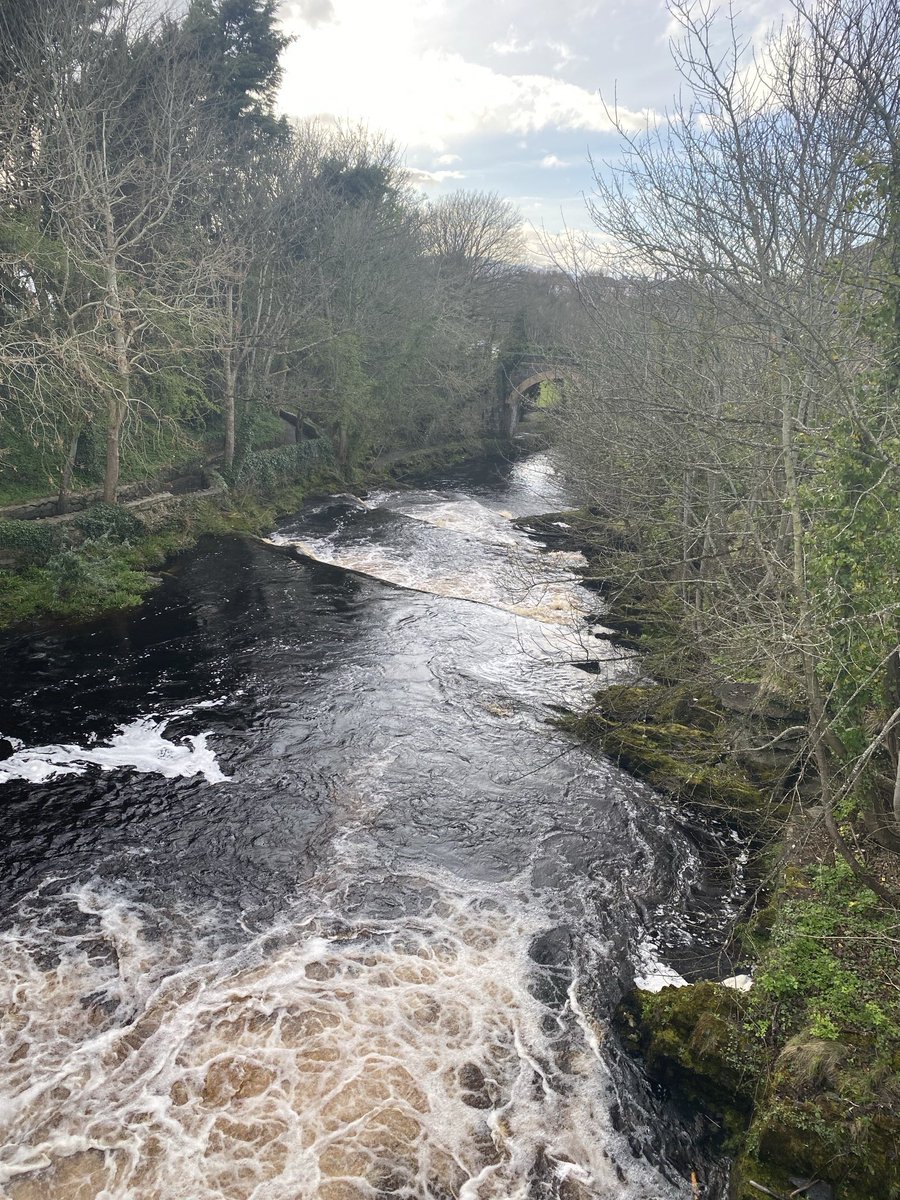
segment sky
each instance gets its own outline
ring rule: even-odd
[[[660,119],[680,83],[668,46],[674,27],[663,0],[476,0],[285,0],[280,9],[283,27],[294,40],[285,53],[280,108],[287,116],[360,122],[391,137],[401,147],[414,184],[434,198],[456,189],[495,191],[517,203],[537,245],[536,230],[589,229],[584,199],[593,181],[589,155],[598,163],[616,159],[619,143],[606,107],[617,102],[620,118],[632,132]],[[784,0],[745,0],[738,20],[756,41],[785,8]]]

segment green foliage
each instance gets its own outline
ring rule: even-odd
[[[509,390],[509,380],[530,349],[525,310],[519,310],[515,315],[501,344],[496,362],[496,385],[499,396],[505,397]]]
[[[66,271],[67,257],[64,245],[41,229],[33,215],[20,212],[1,212],[0,217],[0,251],[5,255],[18,256],[33,271],[60,276]]]
[[[537,403],[538,408],[551,408],[555,406],[560,402],[561,394],[560,386],[552,381],[543,381],[539,386],[539,393]]]
[[[154,411],[180,422],[194,421],[213,412],[213,405],[203,389],[184,369],[166,368],[154,372],[145,383],[146,396]]]
[[[886,1050],[900,1038],[900,995],[883,985],[900,964],[893,946],[894,915],[884,911],[873,893],[859,886],[844,863],[816,870],[807,886],[800,887],[784,904],[773,927],[758,986],[753,995],[753,1010],[766,1010],[778,1003],[782,1028],[826,1040],[864,1038]]]
[[[379,434],[377,414],[373,413],[371,400],[375,382],[366,365],[364,342],[358,334],[349,332],[327,339],[310,353],[304,365],[318,380],[321,399],[316,406],[315,416],[321,427],[329,430],[334,440],[336,457],[340,457],[343,449],[344,460],[340,465],[345,467],[364,456],[369,442]]]
[[[235,135],[240,124],[267,134],[279,133],[281,127],[271,113],[281,73],[279,57],[289,40],[277,28],[276,3],[272,0],[193,0],[187,20],[186,30],[196,41],[198,56],[210,75],[209,101],[234,128]]]
[[[257,488],[268,493],[285,484],[299,482],[308,477],[313,470],[328,464],[331,456],[326,444],[317,439],[272,449],[252,451],[245,455],[232,474],[231,483],[233,487],[241,489]]]
[[[2,492],[9,494],[11,500],[33,498],[54,491],[58,483],[60,465],[63,458],[62,438],[52,426],[44,431],[44,436],[37,438],[31,434],[8,412],[3,413],[3,384],[0,380],[0,412],[2,416],[2,436],[4,453],[0,462],[0,471],[3,477]],[[59,396],[60,408],[65,401]]]
[[[61,527],[30,520],[1,520],[0,525],[0,551],[8,551],[22,564],[39,564],[45,562],[62,545],[63,535]]]
[[[378,203],[396,194],[396,187],[392,184],[390,168],[378,163],[354,162],[345,157],[330,155],[324,159],[319,169],[319,182],[343,203],[353,207],[368,203]]]
[[[130,510],[119,505],[99,503],[78,514],[74,519],[73,524],[86,538],[93,540],[104,539],[115,542],[135,542],[145,531],[145,526]]]
[[[831,428],[827,446],[820,451],[817,471],[805,490],[814,515],[807,541],[807,570],[818,622],[827,635],[820,661],[823,680],[843,705],[839,728],[850,750],[857,753],[865,747],[865,714],[885,708],[884,678],[888,656],[896,644],[900,609],[900,508],[897,504],[897,472],[886,463],[884,454],[900,457],[900,441],[876,454],[849,421],[841,421]]]
[[[255,450],[271,448],[273,442],[279,440],[283,435],[283,424],[278,415],[270,409],[257,403],[248,402],[242,406],[239,416],[239,458]]]

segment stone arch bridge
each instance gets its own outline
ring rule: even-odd
[[[504,434],[510,437],[514,436],[523,414],[536,406],[540,385],[545,382],[562,384],[582,381],[584,377],[574,359],[544,355],[529,355],[522,358],[511,372],[505,373],[504,386],[505,392],[501,416],[501,423]]]

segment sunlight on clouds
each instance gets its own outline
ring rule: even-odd
[[[415,187],[424,188],[436,187],[448,180],[460,180],[465,178],[465,173],[457,170],[428,171],[417,167],[406,167],[405,170],[408,181]]]
[[[511,31],[505,40],[496,41],[491,44],[491,50],[498,55],[505,56],[517,54],[529,54],[534,48],[535,43],[531,41],[527,42],[520,42],[513,32]]]
[[[608,131],[612,125],[598,94],[550,75],[503,73],[427,44],[427,25],[440,6],[428,0],[395,0],[390,4],[373,5],[361,0],[303,0],[302,4],[288,5],[284,23],[286,31],[297,36],[285,55],[285,69],[280,101],[283,112],[298,116],[327,113],[343,118],[364,119],[371,127],[382,129],[404,144],[444,151],[453,140],[477,134],[505,132],[520,135],[546,129]],[[646,112],[619,113],[629,129],[642,128],[653,115]],[[320,14],[330,1],[331,20],[324,20]]]
[[[612,239],[594,229],[568,229],[561,232],[554,232],[541,225],[532,224],[525,227],[526,251],[529,261],[535,265],[572,272],[578,270],[614,274],[618,263],[618,254],[616,246]]]

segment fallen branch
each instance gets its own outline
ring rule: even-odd
[[[773,1191],[767,1187],[752,1180],[748,1180],[749,1185],[760,1192],[774,1198],[774,1200],[788,1200],[788,1198],[779,1193]]]

